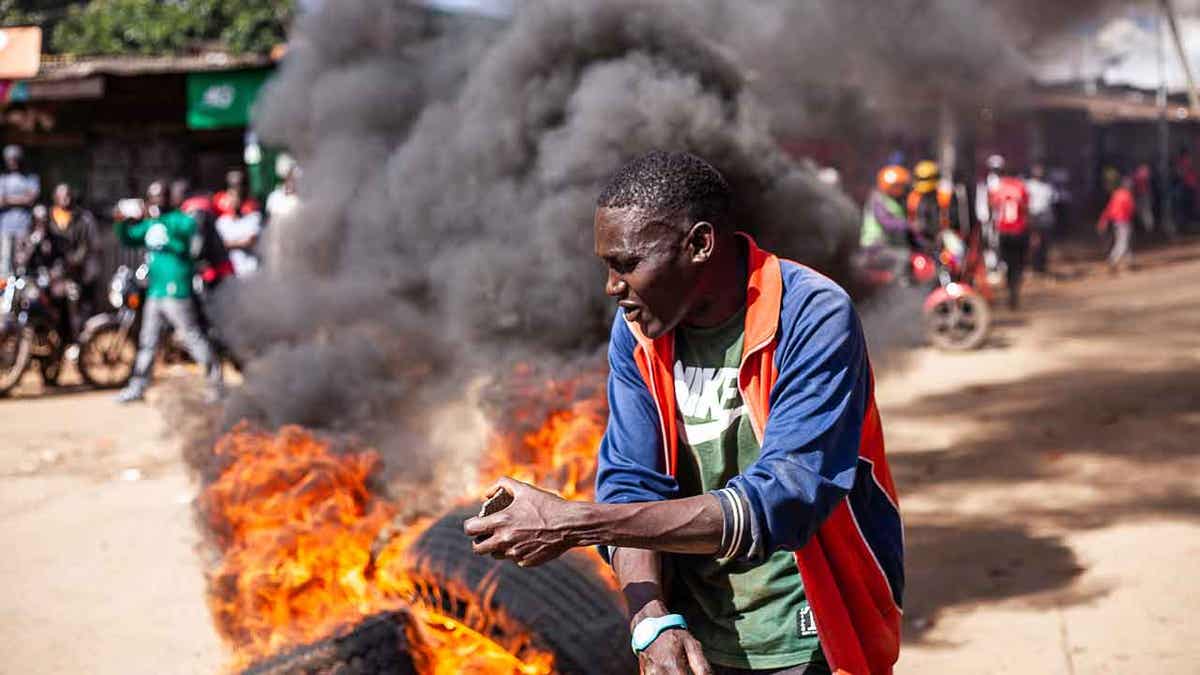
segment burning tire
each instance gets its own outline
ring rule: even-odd
[[[622,603],[591,567],[591,561],[581,554],[571,554],[536,568],[520,569],[513,564],[475,555],[471,550],[471,540],[462,533],[462,521],[475,514],[469,509],[459,509],[436,521],[414,542],[408,552],[414,575],[426,587],[420,601],[469,625],[481,623],[472,617],[500,610],[531,636],[535,646],[554,653],[556,673],[633,673],[638,666],[629,648],[630,638]],[[510,628],[495,624],[471,626],[503,643],[512,639],[502,633]]]
[[[395,612],[376,615],[363,621],[346,634],[294,649],[242,671],[242,675],[323,675],[336,673],[340,675],[374,675],[384,673],[399,675],[416,675],[416,669],[406,650],[404,627],[407,618],[404,614]]]

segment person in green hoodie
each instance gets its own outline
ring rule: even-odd
[[[221,363],[199,322],[192,296],[194,268],[191,243],[197,231],[197,222],[186,213],[168,206],[165,182],[155,181],[147,188],[146,205],[139,214],[115,213],[115,231],[119,242],[128,247],[143,247],[147,250],[148,282],[138,349],[132,378],[126,388],[118,394],[117,400],[123,403],[142,400],[149,384],[159,340],[165,324],[170,324],[181,338],[192,357],[207,372],[207,399],[218,400],[223,392]]]

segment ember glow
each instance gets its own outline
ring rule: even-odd
[[[401,504],[380,497],[375,488],[382,462],[374,449],[336,453],[325,440],[298,426],[284,427],[276,433],[260,432],[243,423],[219,440],[214,452],[226,466],[218,478],[204,489],[198,504],[222,556],[210,571],[208,601],[219,634],[233,650],[236,670],[288,649],[329,637],[381,611],[404,609],[413,619],[406,631],[412,657],[421,673],[552,673],[553,655],[536,647],[527,634],[489,601],[487,589],[454,589],[454,597],[473,599],[460,618],[443,615],[439,595],[446,589],[431,588],[406,561],[405,550],[432,522],[431,518],[401,522]],[[479,483],[463,495],[464,501],[474,499],[496,477],[508,475],[555,489],[569,499],[590,499],[596,450],[603,431],[604,399],[600,397],[541,414],[542,423],[524,434],[496,433],[487,457],[482,460]]]

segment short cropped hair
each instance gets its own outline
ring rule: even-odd
[[[733,198],[729,185],[719,171],[703,159],[690,153],[653,151],[622,166],[610,179],[597,200],[597,207],[608,208],[639,207],[664,218],[684,213],[692,223],[707,221],[719,228],[725,227],[732,205]]]

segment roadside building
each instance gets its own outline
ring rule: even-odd
[[[41,54],[35,75],[0,81],[0,143],[24,145],[29,168],[39,174],[45,199],[57,182],[69,182],[79,193],[79,202],[105,221],[117,199],[141,195],[153,179],[180,176],[191,177],[194,186],[212,189],[222,187],[226,170],[244,165],[247,154],[249,117],[259,91],[276,63],[270,56],[211,52],[179,56],[78,57]],[[251,166],[251,187],[264,196],[274,185],[265,167],[258,176]],[[106,271],[130,254],[106,240]]]

